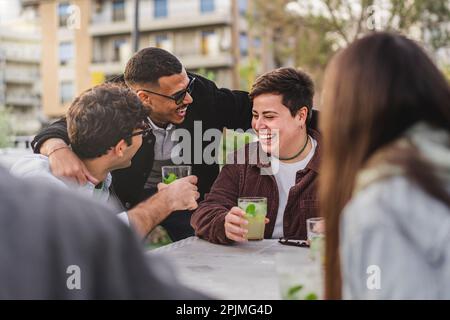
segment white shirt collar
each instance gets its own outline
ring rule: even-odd
[[[102,188],[99,190],[107,191],[111,185],[112,183],[112,177],[111,173],[108,173],[104,181],[103,182]],[[83,187],[83,188],[92,192],[94,191],[96,184],[95,186],[92,182],[88,181]]]
[[[158,126],[152,121],[150,117],[148,117],[148,118],[150,125],[154,131],[170,131],[174,129],[176,127],[171,123],[170,122],[166,128],[162,128]]]

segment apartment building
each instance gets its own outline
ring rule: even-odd
[[[1,25],[0,30],[0,107],[6,107],[13,131],[14,135],[28,135],[33,134],[40,128],[41,110],[41,91],[40,72],[41,50],[41,37],[36,27],[27,19],[23,17],[18,17],[11,21]]]
[[[57,117],[64,113],[73,97],[85,89],[123,72],[125,65],[132,53],[132,36],[135,0],[41,0],[39,9],[41,18],[43,46],[42,74],[43,80],[43,110],[48,117]],[[188,70],[201,73],[212,79],[220,86],[235,88],[241,87],[239,69],[245,63],[251,49],[245,16],[249,0],[139,0],[139,48],[154,46],[166,49],[176,55],[183,63]],[[258,47],[257,38],[251,47]]]

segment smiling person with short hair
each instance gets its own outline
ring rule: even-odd
[[[318,132],[308,127],[312,111],[314,88],[312,80],[305,72],[292,68],[280,68],[263,75],[256,80],[249,95],[253,102],[253,115],[252,126],[260,141],[246,146],[245,164],[226,164],[223,168],[209,193],[192,216],[191,223],[198,236],[212,242],[225,244],[246,241],[246,229],[241,227],[247,222],[243,217],[245,212],[236,207],[238,197],[266,197],[268,202],[267,213],[268,223],[265,229],[264,238],[273,238],[286,237],[294,239],[306,239],[306,219],[318,215],[318,207],[316,190],[320,155],[320,137]],[[272,154],[269,169],[262,160],[264,154]],[[256,158],[254,152],[260,155],[258,163],[252,163],[251,159]]]

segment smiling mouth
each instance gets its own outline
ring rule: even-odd
[[[269,131],[263,131],[258,133],[258,137],[261,142],[267,144],[275,140],[277,136],[278,135]]]
[[[177,108],[176,111],[177,115],[181,116],[179,117],[184,117],[186,114],[186,110],[187,112],[188,105],[184,105],[182,106]]]

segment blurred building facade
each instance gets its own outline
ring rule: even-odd
[[[34,133],[41,127],[41,88],[40,73],[41,51],[41,38],[39,29],[35,23],[34,12],[25,7],[9,17],[8,21],[0,21],[0,107],[6,107],[12,129],[12,133],[16,135],[29,135]],[[12,10],[16,9],[11,6]]]
[[[48,117],[57,117],[63,114],[75,95],[92,86],[123,72],[125,65],[132,53],[132,33],[134,18],[134,0],[40,0],[39,4],[40,20],[42,28],[42,48],[43,110]],[[178,57],[189,71],[198,72],[207,76],[221,86],[232,88],[241,88],[240,66],[248,64],[249,57],[263,53],[261,40],[249,34],[246,15],[252,0],[140,0],[139,29],[140,27],[139,48],[154,46],[168,50]]]

